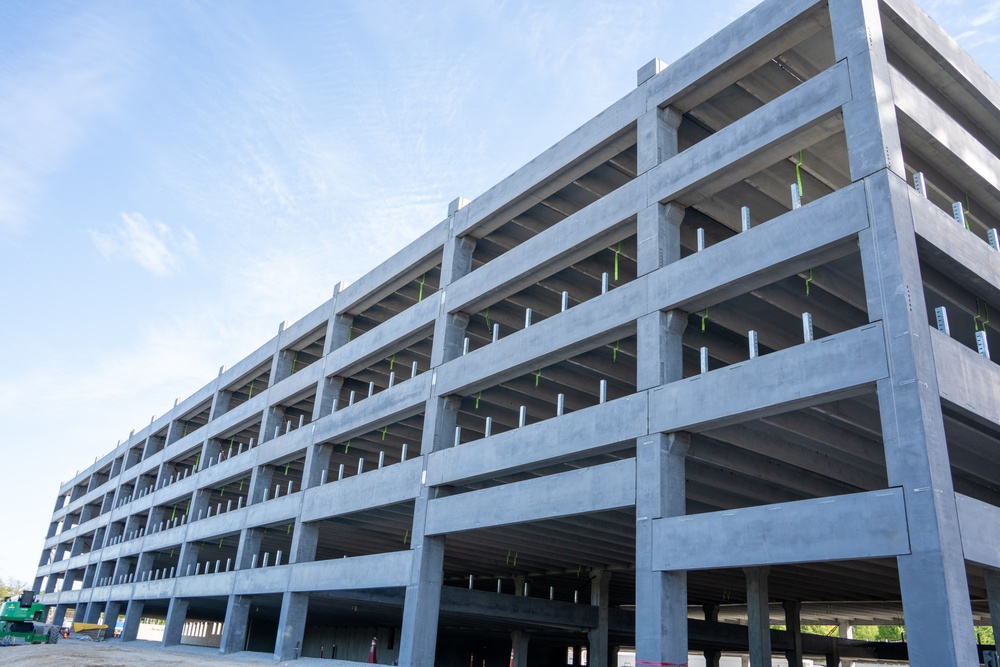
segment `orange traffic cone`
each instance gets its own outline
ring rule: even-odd
[[[368,657],[366,663],[373,664],[377,663],[377,638],[373,637]]]
[[[514,667],[514,651],[513,647],[511,651],[510,662],[510,667]]]

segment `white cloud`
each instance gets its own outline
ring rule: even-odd
[[[195,256],[199,250],[197,240],[189,230],[182,227],[177,235],[167,225],[157,220],[150,220],[138,213],[121,213],[121,225],[112,227],[109,232],[88,230],[92,240],[100,253],[107,259],[113,259],[119,257],[135,262],[155,275],[162,276],[170,275],[178,265],[183,257]]]

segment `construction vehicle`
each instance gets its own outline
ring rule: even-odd
[[[7,598],[0,606],[0,645],[7,645],[23,643],[29,643],[36,644],[41,643],[54,644],[58,642],[61,632],[59,627],[43,623],[46,608],[40,603],[35,601],[35,592],[30,590],[24,590],[18,598]]]

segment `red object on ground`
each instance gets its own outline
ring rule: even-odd
[[[511,652],[510,663],[510,667],[514,667],[514,649],[512,648]]]
[[[368,657],[366,662],[370,664],[375,664],[377,661],[377,638],[373,637]]]

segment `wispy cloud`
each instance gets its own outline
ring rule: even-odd
[[[196,256],[198,250],[198,241],[188,229],[182,227],[177,234],[167,225],[157,220],[150,220],[138,213],[121,213],[121,223],[107,231],[87,230],[98,251],[107,259],[122,258],[136,263],[155,275],[162,276],[171,275],[184,257]]]

